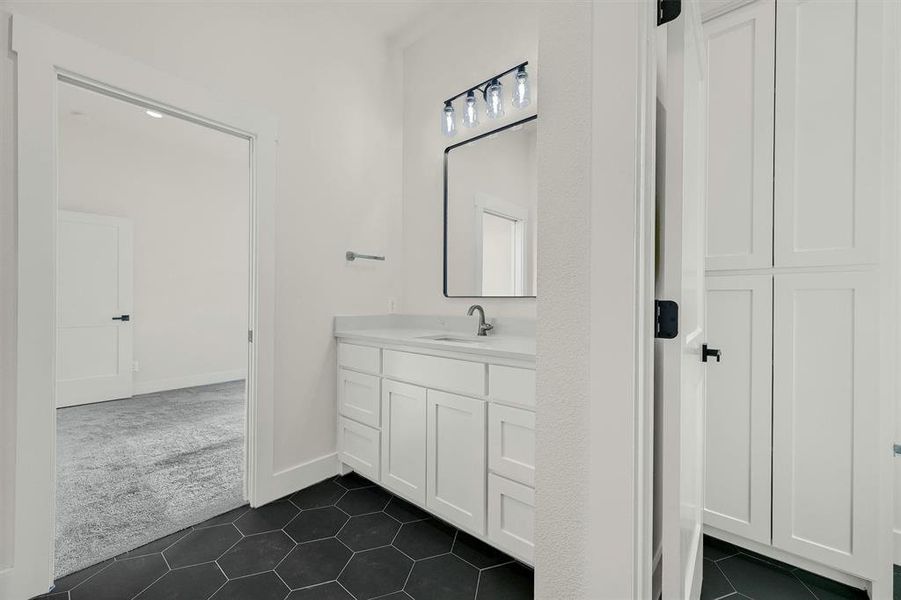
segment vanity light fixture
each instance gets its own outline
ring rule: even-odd
[[[478,113],[478,108],[474,91],[470,90],[466,94],[465,104],[462,121],[464,126],[471,128],[476,126],[479,124]]]
[[[513,105],[518,108],[524,108],[530,104],[530,88],[528,75],[524,66],[518,68],[515,77],[515,85],[513,93]]]
[[[465,102],[462,115],[462,122],[465,127],[470,128],[476,127],[479,123],[479,110],[476,90],[480,93],[485,103],[486,114],[491,120],[505,116],[502,78],[515,72],[512,103],[515,108],[524,108],[530,104],[530,85],[529,78],[526,68],[529,62],[525,62],[494,76],[477,85],[446,100],[442,111],[441,120],[442,133],[449,137],[456,135],[456,122],[453,102],[459,98],[465,95]]]
[[[488,118],[496,119],[504,116],[503,99],[503,87],[496,78],[486,89],[485,93],[486,105],[486,110]]]
[[[452,137],[456,132],[456,127],[454,113],[455,112],[451,101],[446,101],[442,114],[442,130],[445,136]]]
[[[155,110],[150,109],[146,109],[144,113],[151,117],[157,119],[161,119],[164,115],[160,112]]]

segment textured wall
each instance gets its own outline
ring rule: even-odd
[[[539,237],[538,360],[536,575],[536,597],[609,600],[638,597],[634,546],[637,510],[635,453],[638,354],[636,326],[636,228],[639,176],[638,162],[639,50],[643,36],[638,24],[650,16],[650,5],[625,1],[597,3],[558,3],[543,6],[540,15],[540,58],[543,76],[542,125],[539,135]]]
[[[589,312],[590,180],[591,148],[591,7],[586,3],[543,7],[540,22],[543,98],[538,152],[539,200],[538,344],[539,350],[537,393],[538,400],[536,485],[538,516],[536,523],[536,598],[587,598],[588,516],[590,466],[588,462],[590,402]]]

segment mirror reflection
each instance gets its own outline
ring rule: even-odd
[[[536,172],[537,116],[524,120],[448,148],[445,154],[445,295],[450,297],[536,297],[537,269],[537,177]]]

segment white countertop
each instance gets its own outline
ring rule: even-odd
[[[509,359],[534,361],[536,356],[536,340],[534,334],[534,321],[515,319],[487,320],[496,327],[485,336],[476,336],[478,318],[474,317],[429,317],[409,315],[376,315],[361,317],[335,317],[335,337],[342,339],[364,341],[380,344],[402,346]],[[440,337],[453,338],[448,340],[433,339]]]

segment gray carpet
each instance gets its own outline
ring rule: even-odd
[[[61,576],[129,550],[244,504],[243,497],[244,441],[244,381],[240,381],[144,395],[126,399],[57,410],[57,455],[56,576]]]

